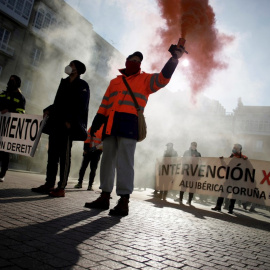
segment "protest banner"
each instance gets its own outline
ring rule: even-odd
[[[178,190],[219,197],[238,199],[242,201],[247,201],[259,204],[270,206],[270,162],[257,160],[246,160],[239,158],[209,158],[187,157],[167,157],[156,160],[156,190]]]
[[[0,114],[0,151],[10,152],[10,153],[28,156],[34,156],[35,151],[32,151],[34,142],[37,146],[40,136],[36,142],[35,141],[39,133],[40,127],[44,116],[23,114],[11,113]]]

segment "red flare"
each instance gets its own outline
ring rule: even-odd
[[[158,47],[158,51],[167,51],[169,46],[180,36],[187,40],[186,47],[189,53],[187,57],[190,63],[189,68],[182,70],[190,81],[190,85],[192,89],[193,98],[199,92],[209,85],[212,73],[216,70],[227,68],[227,63],[223,61],[219,57],[224,47],[233,41],[234,37],[219,33],[218,29],[215,28],[215,14],[208,0],[158,0],[158,4],[160,8],[162,16],[166,21],[167,27],[159,30],[159,33],[162,38],[162,42]],[[153,63],[152,68],[155,69],[160,69],[160,59],[155,63]],[[167,57],[163,55],[162,58]]]

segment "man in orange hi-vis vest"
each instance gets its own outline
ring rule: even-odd
[[[87,138],[84,143],[83,159],[79,173],[79,177],[78,182],[74,187],[75,188],[82,188],[83,177],[88,166],[90,163],[90,167],[89,182],[87,191],[88,190],[93,191],[92,187],[96,173],[96,168],[97,170],[99,160],[102,153],[103,144],[102,142],[102,138],[103,124],[100,129],[96,132],[94,137],[90,136],[91,126],[89,129],[87,133]]]
[[[138,114],[131,96],[123,80],[124,77],[132,90],[140,108],[143,111],[148,100],[149,95],[166,86],[169,82],[172,75],[178,64],[178,59],[184,54],[184,46],[171,52],[172,56],[164,66],[160,73],[156,73],[152,74],[141,72],[140,66],[143,59],[142,53],[137,51],[127,57],[126,62],[126,68],[119,70],[121,74],[111,81],[103,98],[100,106],[91,126],[91,135],[95,134],[101,125],[104,124],[103,133],[103,153],[101,161],[100,176],[100,188],[102,192],[99,198],[94,201],[89,203],[85,203],[85,207],[105,210],[109,209],[110,197],[114,184],[115,172],[117,172],[116,183],[116,193],[120,198],[117,204],[109,213],[111,215],[124,216],[128,215],[129,210],[128,206],[130,195],[133,191],[134,183],[134,158],[136,145],[138,138]]]

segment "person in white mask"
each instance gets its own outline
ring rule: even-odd
[[[87,137],[87,131],[88,111],[90,95],[90,90],[86,81],[80,79],[80,75],[85,73],[86,69],[85,65],[81,62],[77,60],[73,60],[66,66],[64,70],[68,77],[61,80],[60,84],[55,97],[54,103],[45,109],[44,110],[44,117],[49,116],[43,132],[49,135],[49,139],[48,158],[45,184],[36,188],[32,188],[32,191],[44,194],[48,194],[54,197],[65,197],[65,188],[67,183],[70,167],[72,141],[85,141]],[[56,189],[55,185],[59,161],[60,163],[60,180]]]

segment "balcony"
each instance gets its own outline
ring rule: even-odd
[[[15,49],[6,44],[7,43],[0,42],[0,51],[4,52],[5,53],[10,56],[13,56],[14,54]]]

